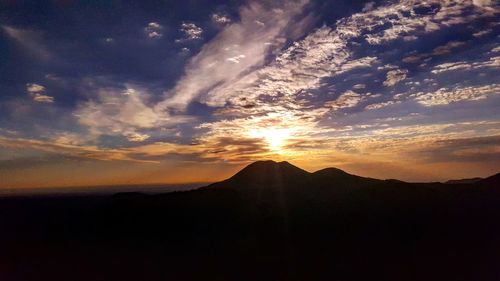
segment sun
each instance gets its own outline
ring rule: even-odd
[[[290,137],[291,133],[291,129],[279,128],[270,128],[266,129],[261,129],[249,131],[251,136],[264,139],[267,143],[269,148],[272,150],[278,151],[282,149],[286,141]]]

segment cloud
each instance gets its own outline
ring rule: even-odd
[[[374,110],[386,107],[392,105],[397,104],[402,102],[400,101],[388,101],[384,102],[378,103],[367,105],[365,108],[365,109],[370,110]]]
[[[162,37],[162,33],[163,28],[159,23],[155,22],[150,22],[144,29],[145,32],[148,37],[149,38],[153,39]],[[106,38],[106,42],[108,42]]]
[[[418,37],[414,35],[407,35],[409,36],[404,36],[403,39],[405,42],[409,42],[414,41],[418,39]]]
[[[443,20],[451,21],[461,16],[471,4],[463,3],[443,3],[438,1],[431,3],[442,7],[438,10],[424,15],[412,13],[415,7],[429,7],[430,3],[420,4],[413,1],[402,1],[401,3],[377,8],[364,13],[359,13],[338,21],[335,30],[324,26],[281,53],[269,66],[241,75],[251,68],[258,68],[262,60],[255,61],[267,52],[260,51],[260,56],[252,56],[245,52],[238,52],[242,43],[222,44],[219,37],[213,41],[219,44],[208,52],[208,47],[193,59],[192,63],[188,68],[187,74],[172,91],[168,92],[169,99],[163,103],[163,107],[173,106],[182,108],[191,101],[201,96],[200,100],[211,106],[222,106],[228,102],[238,104],[237,97],[248,93],[254,98],[266,92],[271,96],[277,93],[288,95],[307,89],[319,88],[321,78],[337,75],[351,70],[355,67],[368,67],[378,60],[372,56],[361,59],[353,59],[349,43],[360,37],[387,42],[409,36],[410,32],[427,33],[441,28],[436,22]],[[385,85],[392,86],[406,77],[407,69],[389,71]],[[253,13],[248,18],[242,17],[242,22],[250,26],[258,19]],[[458,47],[455,42],[436,50],[436,54],[445,52],[450,48]],[[246,55],[245,64],[232,58],[237,58],[242,55]],[[228,66],[223,60],[230,62],[240,62],[238,66]],[[222,45],[225,52],[233,52],[229,57],[217,47]],[[229,26],[225,32],[230,33],[235,24]],[[470,21],[480,16],[474,15],[465,20]],[[378,31],[388,26],[393,26],[384,32]],[[269,28],[266,23],[260,28]],[[397,16],[395,20],[389,18],[393,15]],[[217,69],[216,75],[212,69]]]
[[[88,142],[89,142],[90,139],[82,134],[75,133],[71,132],[56,132],[58,133],[53,133],[50,137],[50,138],[54,144],[55,143],[65,145],[74,145],[76,146],[83,145]]]
[[[422,168],[422,165],[432,165],[436,163],[447,163],[450,167],[450,163],[458,162],[465,166],[473,162],[481,162],[487,166],[492,165],[485,162],[494,163],[500,152],[498,141],[500,137],[500,131],[495,128],[500,124],[496,121],[477,121],[473,122],[444,123],[440,124],[394,125],[384,128],[367,126],[366,130],[348,131],[344,134],[338,133],[332,136],[326,145],[332,150],[336,150],[336,155],[341,153],[348,154],[351,159],[360,156],[373,162],[384,160],[392,162],[399,162],[404,159],[402,164],[412,163],[415,169]]]
[[[473,33],[474,38],[475,37],[481,37],[490,33],[494,30],[490,29],[485,29],[487,30],[483,30]]]
[[[241,22],[228,25],[214,40],[206,45],[198,55],[194,57],[186,69],[186,75],[177,83],[176,87],[166,93],[167,99],[158,106],[164,109],[171,108],[181,109],[186,107],[192,100],[196,99],[211,106],[223,106],[227,104],[239,104],[238,97],[243,96],[254,99],[262,95],[269,96],[282,95],[291,97],[301,91],[315,89],[321,86],[320,79],[330,77],[361,67],[369,67],[378,61],[376,57],[353,58],[352,43],[360,38],[389,42],[407,36],[412,39],[410,32],[421,34],[435,31],[441,28],[437,23],[441,20],[451,21],[462,16],[471,4],[466,2],[442,2],[438,1],[420,4],[414,1],[403,1],[393,5],[383,6],[339,20],[336,25],[336,29],[324,26],[282,52],[268,66],[263,66],[264,58],[268,53],[268,42],[278,39],[281,31],[291,18],[300,11],[300,6],[290,4],[282,9],[288,17],[280,17],[282,24],[266,24],[277,20],[271,10],[261,11],[262,7],[255,3],[241,10]],[[384,85],[391,86],[406,78],[408,71],[404,69],[394,70],[389,71]],[[432,5],[441,5],[439,10],[433,9],[428,14],[414,14],[413,8],[430,8]],[[446,52],[451,48],[457,47],[457,43],[451,43],[435,50],[436,54]],[[464,20],[471,21],[482,15],[473,14]],[[265,24],[255,26],[257,20]]]
[[[425,158],[426,161],[431,162],[482,162],[480,163],[491,162],[496,163],[500,157],[500,135],[495,135],[491,136],[462,138],[454,138],[437,140],[424,150],[419,152],[419,156]]]
[[[187,54],[192,50],[188,49],[190,48],[185,47],[181,48],[180,53],[183,54]]]
[[[243,59],[247,56],[243,55],[236,55],[238,56],[228,58],[225,60],[235,63],[239,63],[241,59]]]
[[[367,12],[373,9],[374,8],[376,3],[374,2],[367,2],[366,4],[365,2],[364,8],[363,6],[362,12]]]
[[[46,103],[52,103],[54,102],[54,98],[50,96],[42,94],[34,94],[33,96],[33,100],[37,102]]]
[[[2,29],[23,48],[32,55],[37,58],[42,60],[46,60],[50,58],[51,54],[42,42],[42,34],[39,32],[31,30],[12,27],[11,26],[1,25]]]
[[[0,148],[19,149],[26,151],[33,151],[63,156],[67,159],[71,158],[88,160],[111,161],[124,161],[154,163],[160,163],[159,159],[174,155],[196,156],[200,159],[211,159],[210,147],[202,145],[190,145],[162,142],[157,142],[149,144],[144,144],[132,147],[118,148],[106,148],[85,144],[80,141],[85,136],[74,134],[64,134],[56,136],[50,140],[38,140],[0,136]]]
[[[383,83],[383,85],[388,87],[396,85],[399,82],[407,78],[408,70],[404,69],[398,69],[396,70],[392,70],[387,72],[386,79]]]
[[[44,75],[44,78],[48,80],[55,81],[59,82],[63,80],[61,77],[55,74],[51,73]]]
[[[433,74],[437,74],[445,72],[455,71],[459,70],[462,71],[466,71],[484,69],[496,69],[500,68],[500,55],[495,57],[491,57],[485,61],[467,62],[463,61],[459,62],[444,63],[439,65],[434,66],[433,70],[431,71]]]
[[[431,13],[426,15],[416,14],[414,11],[415,8],[428,8],[433,4],[440,3],[434,0],[433,3],[419,3],[416,1],[401,1],[396,4],[379,8],[369,12],[368,18],[363,19],[358,17],[357,21],[361,24],[365,24],[368,30],[381,30],[377,32],[371,32],[365,35],[366,41],[373,45],[378,45],[385,44],[405,36],[413,32],[426,33],[439,30],[439,22],[450,18],[454,19],[457,15],[453,13],[455,8],[455,3],[447,2],[442,2],[438,13]],[[394,18],[386,21],[382,20],[384,18]],[[384,25],[387,21],[391,23],[390,25]]]
[[[84,146],[53,142],[47,141],[18,138],[10,138],[0,137],[0,147],[5,147],[13,149],[32,149],[38,151],[51,153],[85,159],[106,160],[125,160],[129,161],[134,160],[127,156],[125,152],[118,149],[104,149],[93,146]]]
[[[143,141],[149,138],[148,134],[139,132],[143,130],[158,128],[162,126],[169,126],[188,121],[193,119],[182,116],[169,116],[168,114],[155,111],[152,107],[147,104],[148,94],[143,90],[133,88],[129,86],[126,90],[112,89],[101,89],[98,93],[97,100],[91,100],[80,105],[75,115],[80,123],[89,128],[91,134],[96,135],[121,135],[134,142]]]
[[[444,45],[439,46],[433,49],[432,52],[428,53],[422,53],[414,54],[404,57],[402,61],[406,63],[416,64],[417,63],[421,63],[422,61],[426,62],[432,59],[433,57],[438,56],[442,56],[452,54],[453,50],[463,46],[467,44],[465,42],[457,41],[451,41],[449,42],[448,42]]]
[[[364,36],[366,41],[374,45],[379,45],[388,43],[408,35],[412,36],[434,32],[442,28],[471,22],[482,17],[495,16],[495,9],[486,6],[491,4],[488,0],[484,0],[464,1],[409,1],[401,1],[396,4],[378,8],[367,12],[366,18],[357,18],[358,23],[365,25],[367,30],[371,31],[378,30],[375,32],[370,32]],[[485,8],[484,10],[477,13],[469,13],[468,10],[475,5]],[[419,8],[429,9],[433,12],[423,14],[414,12]],[[363,14],[357,14],[361,17]],[[416,33],[413,35],[409,34]]]
[[[361,95],[352,91],[347,91],[339,96],[336,100],[327,102],[325,104],[326,107],[329,107],[335,110],[352,107],[356,106],[362,99]]]
[[[331,155],[332,150],[339,157],[345,157],[345,161],[354,161],[382,159],[399,162],[402,157],[416,162],[443,161],[440,157],[428,160],[425,151],[452,152],[454,156],[458,150],[460,155],[474,159],[474,154],[484,153],[483,146],[497,143],[500,131],[492,131],[491,128],[498,128],[498,122],[468,122],[452,124],[393,126],[389,128],[375,128],[364,131],[335,130],[326,142],[324,138],[303,138],[310,135],[309,124],[300,118],[291,119],[280,114],[203,124],[203,128],[211,128],[210,133],[202,136],[197,143],[188,145],[160,142],[126,148],[105,149],[87,145],[77,145],[61,141],[45,141],[0,137],[0,146],[12,149],[29,149],[77,158],[110,161],[158,162],[158,160],[170,155],[189,155],[213,161],[222,159],[232,163],[246,162],[257,159],[265,159],[271,157],[275,159],[302,159],[306,157],[310,160],[320,160]],[[271,150],[265,135],[252,134],[248,128],[259,130],[292,128],[284,145],[288,150],[285,155]],[[463,143],[458,147],[453,143]],[[449,149],[450,142],[454,150]],[[442,155],[434,152],[430,155]],[[447,161],[455,161],[451,158]]]
[[[243,161],[247,161],[251,159],[263,159],[271,157],[275,158],[280,156],[280,151],[273,150],[274,142],[274,137],[280,136],[284,136],[283,142],[283,146],[291,145],[300,140],[311,133],[310,128],[314,121],[310,119],[307,113],[301,114],[300,112],[291,110],[287,111],[281,111],[275,112],[268,112],[264,114],[254,115],[229,120],[225,119],[220,121],[201,124],[197,129],[208,130],[205,134],[201,135],[197,140],[200,145],[206,147],[208,155],[212,157],[236,162]]]
[[[299,13],[304,3],[289,3],[278,9],[266,9],[257,3],[253,2],[240,9],[240,22],[235,22],[228,25],[213,39],[204,45],[201,51],[191,59],[185,70],[186,74],[177,84],[174,88],[166,93],[166,101],[157,106],[164,108],[184,108],[194,99],[207,92],[215,92],[219,89],[233,84],[240,79],[240,75],[256,67],[261,67],[270,51],[270,46],[264,43],[275,42],[280,37],[293,17]],[[244,55],[245,59],[235,63],[226,59]],[[255,23],[257,19],[264,22],[266,26],[260,26]],[[281,46],[283,42],[274,47]]]
[[[353,161],[352,154],[375,161],[397,161],[405,153],[412,153],[414,146],[424,150],[441,134],[443,140],[462,137],[467,133],[457,129],[448,135],[451,126],[424,124],[416,126],[402,126],[408,123],[429,122],[437,113],[452,119],[446,112],[428,110],[417,104],[428,107],[461,101],[483,99],[498,92],[498,86],[472,86],[466,81],[454,84],[443,75],[430,75],[453,70],[465,70],[469,64],[472,68],[494,67],[499,62],[494,57],[472,63],[473,54],[464,54],[458,62],[445,61],[464,44],[455,39],[442,46],[432,40],[424,41],[429,53],[407,52],[421,43],[414,41],[438,37],[436,32],[451,33],[449,26],[470,22],[471,34],[477,30],[474,20],[489,15],[470,1],[404,1],[382,6],[369,5],[361,12],[339,20],[331,26],[324,25],[305,34],[310,25],[304,23],[304,2],[286,1],[264,7],[252,1],[240,9],[238,20],[221,23],[220,32],[202,47],[199,53],[191,57],[180,80],[160,97],[151,96],[148,90],[132,86],[122,88],[101,88],[89,101],[79,104],[75,114],[77,122],[88,130],[91,140],[81,143],[74,142],[78,137],[61,135],[56,144],[78,146],[74,154],[105,159],[120,159],[158,161],[169,155],[179,155],[183,159],[190,159],[236,163],[266,158],[325,159],[344,154],[343,161]],[[179,42],[201,39],[204,31],[194,23],[184,23],[181,27],[184,36]],[[101,143],[103,134],[119,139],[113,151],[100,147],[80,149],[86,143]],[[413,63],[428,60],[423,64],[406,67],[399,59],[402,54],[415,57]],[[273,149],[273,137],[279,139],[281,150]],[[398,110],[376,110],[393,105]],[[496,52],[491,43],[485,52]],[[415,108],[423,111],[420,115],[412,115]],[[199,118],[189,117],[188,114],[200,114]],[[151,25],[151,32],[162,32],[153,30],[159,26]],[[101,149],[105,156],[97,155]]]
[[[177,39],[176,42],[181,42],[193,40],[197,40],[202,38],[203,29],[195,24],[193,23],[182,23],[180,29],[180,31],[184,33],[184,37],[181,39]]]
[[[474,0],[472,1],[474,5],[481,7],[485,7],[489,6],[493,4],[493,1],[491,0]]]
[[[45,87],[41,85],[34,83],[28,83],[27,85],[26,83],[26,88],[27,92],[31,94],[32,93],[36,93],[43,92],[45,91]]]
[[[211,21],[217,24],[227,24],[232,22],[232,21],[228,15],[215,13],[211,15]]]
[[[472,87],[458,87],[453,89],[441,88],[433,93],[427,93],[421,92],[411,95],[417,102],[427,107],[432,106],[446,105],[457,102],[462,101],[475,101],[485,99],[491,95],[496,95],[500,94],[500,84],[492,84],[492,85]]]
[[[198,145],[212,145],[211,151],[218,151],[213,157],[227,160],[233,157],[262,157],[274,152],[265,150],[266,144],[258,141],[254,144],[263,146],[263,151],[242,156],[230,151],[239,151],[237,139],[243,139],[252,142],[248,135],[249,130],[260,130],[258,120],[273,130],[301,127],[298,131],[291,133],[286,147],[301,147],[304,142],[317,143],[330,132],[337,130],[325,125],[339,118],[332,117],[331,109],[351,108],[355,110],[363,110],[358,106],[365,98],[383,96],[363,94],[364,89],[370,88],[373,83],[379,83],[390,88],[407,78],[409,71],[390,61],[381,66],[387,59],[386,53],[377,58],[377,51],[368,53],[359,51],[368,48],[362,39],[373,38],[383,44],[398,40],[411,41],[451,25],[459,24],[459,19],[472,7],[470,2],[449,2],[433,1],[421,4],[415,1],[402,1],[392,5],[378,7],[337,21],[335,28],[324,26],[315,30],[303,38],[280,51],[283,31],[268,22],[274,20],[273,12],[267,11],[260,12],[261,6],[247,6],[241,10],[241,21],[230,24],[212,41],[205,45],[200,53],[194,57],[186,69],[186,74],[171,91],[165,92],[166,99],[156,107],[159,111],[181,112],[194,100],[216,108],[213,121],[204,123],[197,128],[200,135],[196,138]],[[397,99],[375,103],[364,107],[367,112],[391,105],[400,104],[419,88],[431,85],[409,80],[408,85],[402,83],[400,93]],[[235,137],[229,148],[217,149],[218,145],[227,141],[216,141],[230,135]],[[375,69],[388,70],[386,80],[381,82],[373,77]],[[301,6],[280,9],[292,18],[300,12]],[[457,44],[450,43],[437,50],[437,54],[457,48]],[[280,115],[281,123],[269,123],[267,117],[271,114]],[[353,79],[349,87],[360,93],[341,88],[347,79]],[[460,21],[471,21],[483,15],[473,13]],[[418,7],[430,10],[427,14],[417,14],[412,10]],[[331,96],[336,94],[338,86],[343,94],[332,101]],[[294,26],[294,22],[290,20],[282,25]],[[301,134],[303,138],[298,146],[297,134]],[[268,63],[264,59],[271,53],[276,54],[268,59]],[[398,29],[390,28],[410,23]],[[254,50],[258,50],[254,56],[248,53]],[[369,76],[370,86],[365,85]],[[441,25],[439,21],[445,21],[447,25]],[[389,33],[380,32],[389,28]],[[252,34],[246,35],[247,30],[251,30]],[[362,83],[365,87],[353,86]]]
[[[452,50],[465,45],[465,42],[457,41],[451,41],[446,44],[442,46],[437,47],[432,51],[432,55],[436,56],[448,54],[452,52]]]
[[[142,134],[135,132],[130,132],[132,133],[128,133],[125,135],[128,140],[132,142],[141,142],[146,140],[150,138],[150,136],[146,134]]]
[[[26,90],[30,96],[31,96],[34,101],[44,103],[52,103],[54,102],[54,98],[45,94],[45,87],[41,85],[34,83],[27,83],[26,86]]]

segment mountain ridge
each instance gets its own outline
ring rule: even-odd
[[[391,183],[396,184],[419,185],[486,185],[499,184],[500,173],[484,178],[477,178],[454,180],[449,180],[445,182],[417,183],[408,182],[396,179],[378,179],[351,174],[341,169],[334,167],[328,167],[313,172],[309,172],[298,167],[287,161],[261,160],[249,164],[232,176],[227,179],[217,182],[211,184],[205,187],[213,187],[222,185],[226,186],[230,184],[237,184],[248,185],[249,183],[244,181],[254,181],[254,184],[266,184],[270,185],[281,184],[297,181],[310,181],[327,180],[348,181],[353,184],[366,183],[374,184],[377,183]]]

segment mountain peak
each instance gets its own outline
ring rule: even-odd
[[[295,181],[302,181],[307,178],[310,173],[295,166],[286,161],[277,162],[272,160],[264,160],[262,161],[257,161],[250,164],[230,178],[224,181],[222,183],[240,186],[269,185],[281,185]]]
[[[298,174],[309,174],[308,172],[297,167],[293,165],[286,161],[277,162],[272,160],[263,160],[261,161],[257,161],[248,165],[243,169],[235,175],[233,177],[244,175],[249,175],[253,176],[258,173],[275,173]]]
[[[264,166],[268,165],[270,166],[281,165],[285,166],[283,165],[295,166],[286,161],[282,161],[278,162],[273,160],[258,160],[260,161],[256,161],[248,165],[247,166],[247,167],[254,166]]]
[[[355,175],[350,174],[340,169],[336,168],[327,168],[317,171],[312,174],[315,178],[322,182],[326,183],[330,182],[334,182],[338,185],[358,185],[362,183],[365,184],[371,183],[369,184],[379,183],[380,180],[370,178],[362,177]]]
[[[329,168],[325,168],[317,171],[312,174],[319,175],[341,175],[345,176],[346,175],[351,175],[346,172],[340,169],[331,167]]]

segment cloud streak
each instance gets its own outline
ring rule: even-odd
[[[185,109],[188,104],[205,92],[216,92],[233,84],[240,79],[241,75],[253,68],[262,66],[272,44],[283,45],[279,38],[294,16],[300,13],[304,3],[288,3],[281,7],[273,9],[267,9],[261,5],[254,2],[240,9],[240,22],[233,23],[224,28],[212,41],[207,43],[197,55],[193,57],[186,67],[186,73],[180,80],[174,88],[166,93],[166,100],[157,106],[162,109],[174,108]],[[216,100],[205,101],[212,105],[218,104]],[[236,64],[230,58],[240,58]],[[264,24],[257,24],[256,20]]]
[[[146,140],[151,136],[146,133],[140,131],[147,131],[147,130],[164,126],[167,127],[179,123],[190,121],[192,118],[184,116],[169,116],[162,112],[158,112],[148,105],[147,99],[149,98],[148,94],[142,90],[129,87],[123,90],[110,88],[99,90],[97,94],[97,100],[91,100],[81,105],[75,114],[79,122],[89,128],[91,134],[96,136],[103,135],[121,135],[126,137],[129,141],[138,142]]]
[[[500,85],[496,84],[491,85],[478,87],[468,87],[451,89],[441,88],[435,92],[431,93],[427,93],[421,92],[411,95],[417,102],[425,106],[433,106],[446,105],[457,102],[462,101],[475,101],[485,99],[491,95],[500,95]]]
[[[42,42],[42,35],[40,32],[26,29],[16,28],[11,26],[1,25],[2,29],[23,48],[30,54],[38,59],[45,60],[49,59],[52,55]]]

